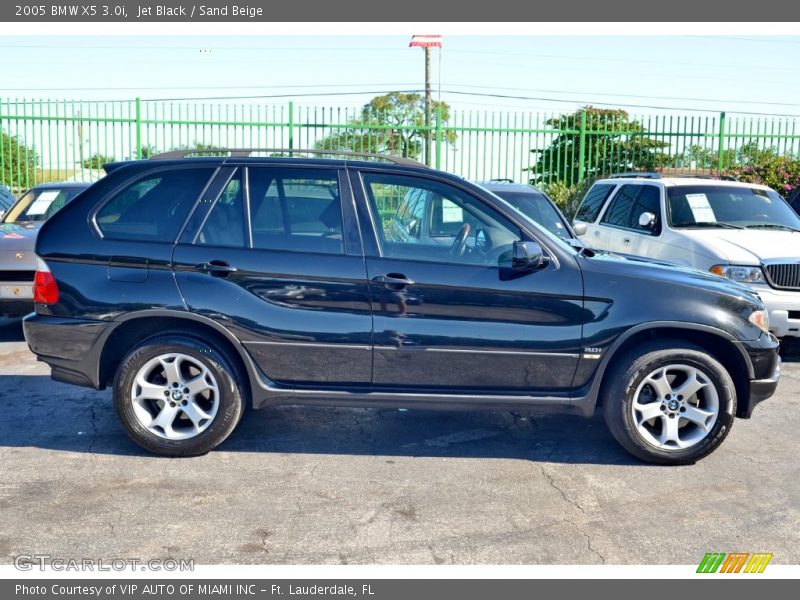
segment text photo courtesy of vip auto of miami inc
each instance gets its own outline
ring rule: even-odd
[[[654,35],[599,35],[593,30],[472,31],[387,25],[370,32],[256,29],[254,23],[205,31],[188,15],[175,36],[155,22],[144,36],[128,3],[112,23],[71,24],[87,35],[64,35],[51,20],[30,36],[32,15],[0,33],[4,75],[0,90],[0,389],[0,573],[4,578],[73,577],[175,577],[173,595],[284,595],[297,575],[297,595],[392,595],[365,578],[429,572],[433,578],[562,577],[587,564],[593,576],[731,580],[796,576],[798,467],[794,459],[800,344],[800,106],[787,80],[800,39],[788,31],[646,30]],[[243,590],[178,587],[195,576],[269,578]],[[100,595],[143,595],[131,587],[101,590]],[[16,595],[58,595],[47,586]]]

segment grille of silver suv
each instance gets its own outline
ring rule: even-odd
[[[782,263],[780,264],[774,264],[766,265],[765,268],[769,282],[774,288],[789,289],[800,289],[800,263]]]

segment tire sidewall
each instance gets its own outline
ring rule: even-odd
[[[168,456],[193,456],[205,454],[226,439],[237,425],[243,413],[244,404],[235,372],[221,353],[201,341],[186,337],[169,336],[146,340],[130,352],[122,361],[115,377],[113,394],[115,407],[119,418],[126,432],[133,441],[149,451]],[[183,353],[205,365],[212,372],[219,388],[219,406],[212,422],[203,432],[191,438],[182,440],[171,440],[163,438],[147,430],[139,421],[133,410],[132,390],[135,379],[140,369],[149,361],[158,356],[172,353]]]
[[[612,382],[605,407],[606,419],[614,435],[623,446],[638,457],[648,461],[663,464],[691,464],[709,454],[721,444],[731,429],[736,414],[736,394],[734,385],[729,373],[717,360],[702,351],[680,347],[653,350],[636,359]],[[648,442],[638,431],[632,408],[637,388],[647,376],[659,368],[677,364],[686,365],[699,369],[706,375],[715,387],[719,398],[719,410],[716,421],[710,432],[699,442],[688,448],[677,450],[661,449]]]

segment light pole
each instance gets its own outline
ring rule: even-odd
[[[413,35],[408,47],[422,47],[424,52],[425,69],[424,123],[425,125],[424,161],[427,166],[431,166],[431,107],[432,103],[431,94],[431,74],[430,49],[435,47],[441,50],[442,46],[442,39],[441,35]],[[441,91],[441,80],[438,87]]]

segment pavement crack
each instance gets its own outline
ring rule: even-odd
[[[602,564],[606,564],[606,559],[598,550],[593,547],[592,543],[592,539],[590,535],[583,530],[583,528],[573,521],[566,519],[562,522],[568,523],[574,526],[581,535],[583,535],[586,540],[587,550],[599,558]]]
[[[581,513],[585,513],[585,509],[577,502],[571,499],[557,483],[550,473],[549,474],[543,465],[539,465],[542,473],[548,482],[550,486],[558,492],[566,502],[578,509]]]

